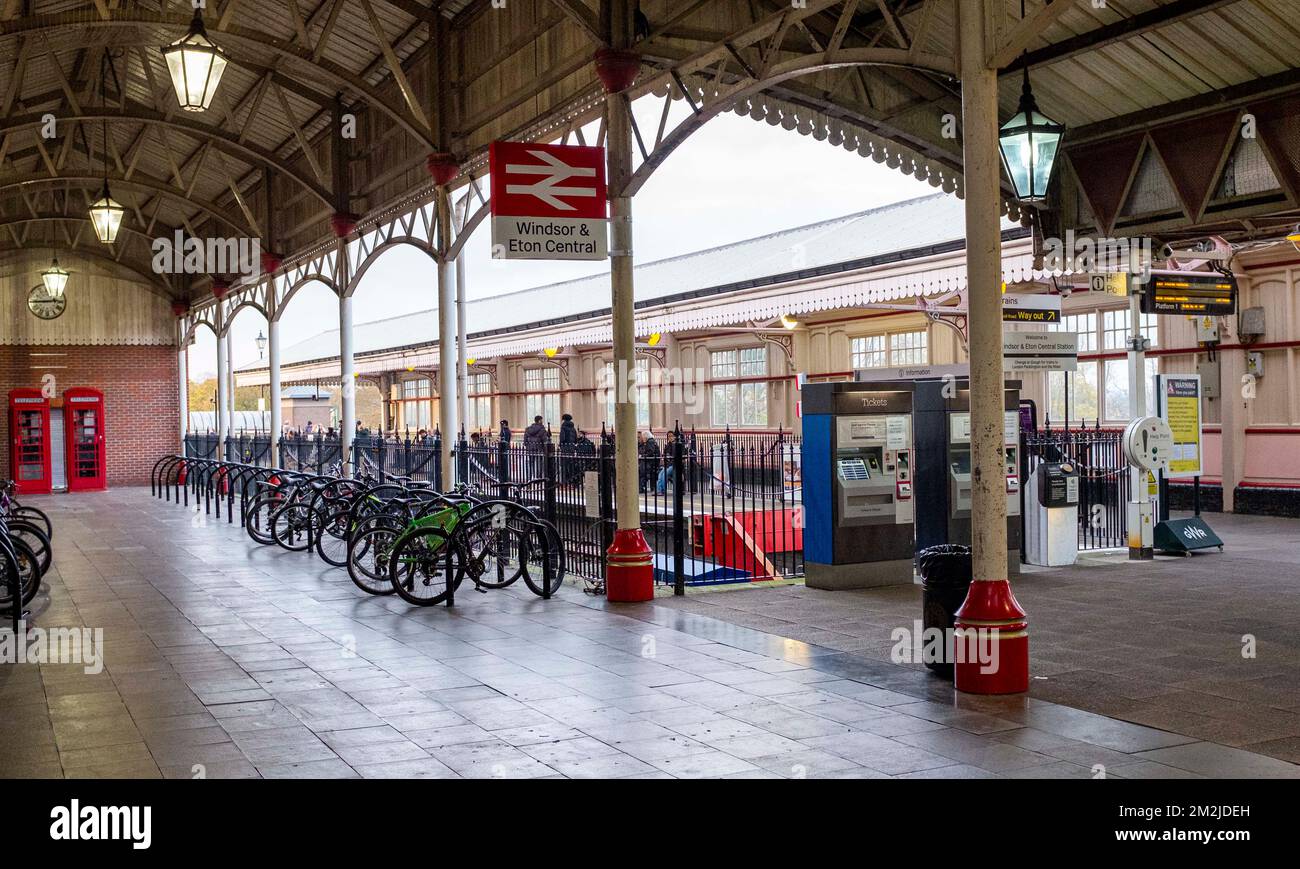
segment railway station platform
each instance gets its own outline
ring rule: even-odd
[[[0,667],[0,696],[11,724],[0,738],[0,777],[584,777],[989,778],[1300,777],[1296,756],[1296,610],[1271,594],[1285,579],[1267,564],[1281,562],[1300,527],[1283,521],[1235,519],[1222,525],[1228,552],[1179,564],[1025,575],[1016,589],[1031,616],[1035,685],[1027,698],[954,697],[951,687],[923,670],[883,660],[877,637],[918,612],[913,589],[826,593],[795,587],[698,594],[619,608],[567,585],[552,601],[509,590],[457,596],[455,608],[413,608],[397,599],[362,595],[341,572],[300,554],[252,544],[237,525],[152,498],[145,488],[31,500],[49,512],[56,528],[56,560],[32,615],[36,626],[102,629],[102,669],[75,664]],[[1258,657],[1238,666],[1211,645],[1256,633]],[[1140,585],[1146,604],[1139,609],[1122,592]]]

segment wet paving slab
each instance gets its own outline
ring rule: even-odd
[[[54,520],[56,563],[33,610],[36,626],[102,629],[102,668],[80,664],[0,665],[0,699],[16,726],[0,735],[0,774],[7,777],[332,778],[653,778],[1300,777],[1300,768],[1280,758],[1296,748],[1286,708],[1259,705],[1257,698],[1285,689],[1294,671],[1278,664],[1239,680],[1208,643],[1163,645],[1149,663],[1162,669],[1132,676],[1121,699],[1172,713],[1135,721],[1146,709],[1092,710],[1035,684],[1031,697],[964,697],[926,671],[802,637],[805,629],[864,641],[916,606],[914,589],[886,590],[877,597],[788,587],[615,606],[568,585],[549,602],[517,589],[458,595],[455,607],[413,608],[396,598],[364,595],[345,575],[310,556],[257,545],[226,519],[152,498],[146,488],[36,499]],[[1107,645],[1096,633],[1107,596],[1066,578],[1044,583],[1066,599],[1083,599],[1087,630],[1033,613],[1047,606],[1034,590],[1021,594],[1057,670],[1075,651],[1092,655],[1070,685],[1080,694],[1093,693],[1130,650]],[[1225,741],[1186,732],[1200,721],[1257,721],[1260,731],[1222,732]],[[1168,607],[1160,600],[1161,622],[1189,637],[1198,611]],[[1252,615],[1239,605],[1216,610],[1217,632],[1239,631]],[[1289,610],[1274,607],[1269,618],[1279,627],[1293,625]],[[1204,696],[1235,703],[1231,720]],[[1142,649],[1150,639],[1130,633],[1124,645]],[[1286,647],[1264,630],[1270,649]],[[1269,738],[1237,745],[1258,732]]]

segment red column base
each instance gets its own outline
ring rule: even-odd
[[[954,685],[958,691],[975,694],[1009,694],[1027,692],[1029,685],[1029,646],[1026,615],[1016,600],[1007,580],[976,581],[971,584],[966,600],[956,614]]]
[[[617,530],[612,544],[607,553],[606,596],[610,602],[635,602],[648,601],[654,598],[653,555],[640,528]]]

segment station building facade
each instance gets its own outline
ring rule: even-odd
[[[965,362],[963,204],[953,196],[938,194],[636,267],[639,425],[660,434],[678,424],[698,432],[800,432],[800,383],[852,379],[854,370]],[[1295,355],[1300,345],[1296,308],[1300,255],[1288,244],[1243,251],[1234,263],[1241,285],[1240,309],[1263,308],[1264,333],[1238,338],[1238,317],[1218,318],[1219,344],[1198,344],[1196,324],[1182,317],[1143,315],[1142,332],[1152,342],[1145,373],[1201,373],[1206,386],[1204,503],[1256,512],[1286,512],[1300,505],[1300,394]],[[503,418],[517,431],[539,415],[555,430],[565,412],[592,437],[614,419],[607,274],[469,302],[465,432],[494,433]],[[1127,300],[1037,271],[1030,232],[1004,221],[1003,278],[1009,292],[1062,294],[1062,330],[1080,333],[1077,372],[1020,375],[1023,397],[1035,401],[1040,425],[1120,427],[1131,418],[1126,341],[1130,326]],[[379,390],[382,410],[366,426],[392,433],[432,431],[439,417],[437,314],[432,310],[355,326],[356,366],[361,387]],[[336,330],[283,349],[284,384],[336,383],[339,376]],[[266,384],[264,362],[237,371],[238,385]],[[1247,353],[1261,353],[1264,374],[1244,384]]]

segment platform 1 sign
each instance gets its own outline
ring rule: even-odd
[[[497,259],[580,260],[602,260],[608,257],[606,158],[604,148],[500,141],[491,143],[490,156],[493,257]]]

